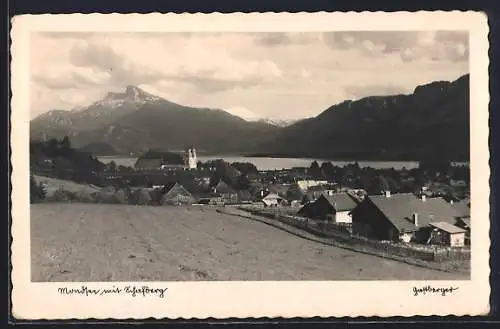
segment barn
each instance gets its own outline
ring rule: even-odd
[[[465,243],[465,236],[466,230],[446,222],[436,222],[428,224],[432,227],[431,235],[430,233],[429,243],[439,245],[444,245],[454,247],[463,247]]]
[[[299,215],[313,219],[326,220],[338,224],[351,224],[352,222],[350,213],[357,205],[356,199],[355,199],[346,193],[323,193],[318,198],[318,199],[303,206],[298,212]]]

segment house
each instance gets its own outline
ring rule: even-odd
[[[334,190],[330,190],[323,186],[316,186],[309,188],[307,191],[303,192],[303,196],[301,200],[301,201],[303,205],[310,202],[314,202],[316,200],[323,194],[332,194],[336,192]]]
[[[324,193],[319,196],[318,199],[303,206],[298,212],[299,215],[313,219],[326,220],[336,224],[350,225],[352,221],[350,212],[357,207],[356,199],[346,193]]]
[[[265,207],[269,207],[271,206],[275,207],[279,206],[286,205],[287,201],[285,199],[278,195],[274,193],[269,193],[261,200]]]
[[[303,190],[305,191],[309,190],[310,187],[315,186],[321,185],[325,185],[329,182],[325,181],[309,180],[299,180],[301,181],[297,181],[298,186]]]
[[[238,195],[237,191],[228,184],[221,179],[213,188],[213,193],[218,195],[222,197],[224,200],[225,204],[234,204],[238,203]]]
[[[352,224],[353,234],[379,240],[388,240],[408,242],[412,241],[424,243],[428,240],[432,229],[429,223],[445,222],[452,225],[456,224],[456,219],[455,212],[449,203],[441,198],[427,198],[424,194],[420,199],[411,193],[390,195],[392,194],[386,191],[385,195],[367,196],[352,212]]]
[[[454,247],[463,247],[465,243],[465,236],[466,230],[446,222],[433,222],[429,224],[432,229],[429,239],[429,244],[444,245]]]
[[[164,205],[171,205],[192,204],[194,201],[194,199],[190,192],[183,187],[179,182],[173,182],[163,186],[159,191],[160,195],[161,195],[160,199],[160,203]]]

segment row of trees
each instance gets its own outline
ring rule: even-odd
[[[55,139],[51,139],[47,141],[32,141],[30,144],[30,167],[32,172],[42,172],[61,179],[71,180],[80,183],[87,183],[101,186],[105,183],[98,173],[103,172],[105,165],[95,157],[88,153],[82,152],[72,148],[68,136],[60,140]]]
[[[422,187],[426,182],[433,182],[445,184],[449,183],[451,179],[468,181],[469,173],[468,167],[464,166],[452,166],[450,162],[442,161],[425,161],[421,162],[418,168],[395,170],[394,168],[386,169],[378,169],[366,167],[361,168],[358,163],[350,164],[343,167],[335,166],[329,162],[325,162],[320,165],[315,160],[308,169],[308,173],[313,179],[326,180],[335,182],[342,186],[365,189],[370,194],[377,194],[385,190],[390,190],[396,192],[403,193],[414,192]]]

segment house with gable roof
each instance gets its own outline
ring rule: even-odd
[[[163,205],[181,205],[192,204],[194,201],[194,199],[190,192],[184,188],[185,187],[178,182],[171,182],[156,190],[155,190],[159,197],[159,203]]]
[[[386,240],[423,243],[428,243],[431,236],[431,232],[437,227],[433,224],[440,223],[447,223],[444,225],[440,225],[449,229],[450,225],[455,226],[457,219],[455,211],[448,202],[441,198],[428,198],[424,195],[420,198],[411,193],[405,194],[396,194],[392,195],[388,192],[384,195],[367,196],[352,212],[352,224],[353,234],[379,240]]]
[[[314,219],[329,221],[336,224],[346,224],[350,225],[352,221],[350,212],[358,206],[357,200],[347,193],[322,193],[315,201],[305,204],[297,213],[302,216]]]
[[[273,206],[275,207],[279,206],[286,205],[287,201],[282,197],[277,194],[274,193],[270,193],[261,199],[262,202],[265,207],[269,207]]]

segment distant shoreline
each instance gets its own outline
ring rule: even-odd
[[[287,154],[265,153],[256,153],[252,154],[242,154],[241,157],[252,158],[295,158],[316,160],[327,161],[341,161],[348,162],[373,161],[402,162],[406,161],[411,162],[418,162],[421,160],[408,157],[388,156],[380,156],[376,157],[367,155],[358,157],[354,156],[317,156],[298,154]],[[470,163],[469,159],[466,160],[462,159],[453,159],[449,162],[456,163]]]
[[[420,160],[408,157],[388,156],[377,156],[379,157],[372,156],[356,157],[338,156],[332,157],[295,154],[285,154],[263,153],[243,154],[245,153],[231,153],[223,154],[225,153],[207,152],[208,153],[200,152],[197,155],[202,157],[206,156],[209,157],[232,157],[255,158],[266,158],[275,159],[279,158],[288,159],[308,159],[322,161],[340,161],[347,162],[374,161],[401,162],[405,161],[412,162],[419,162]],[[133,155],[122,153],[115,154],[93,154],[94,156],[106,158],[118,157],[119,158],[137,158],[141,155]],[[470,163],[470,160],[457,159],[453,159],[449,162],[458,163]]]

